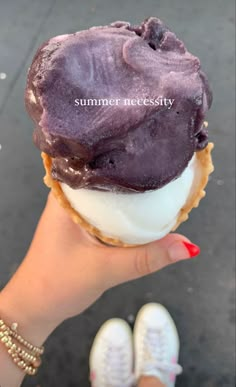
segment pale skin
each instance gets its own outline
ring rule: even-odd
[[[139,381],[138,383],[138,387],[166,387],[161,381],[154,377],[142,377]]]
[[[180,234],[171,234],[159,241],[144,246],[131,248],[118,248],[108,247],[97,242],[71,220],[67,213],[60,206],[51,193],[36,230],[32,243],[26,256],[16,273],[0,294],[0,315],[7,324],[18,323],[20,334],[34,345],[41,346],[57,326],[67,319],[81,313],[100,297],[107,290],[116,285],[148,275],[176,262],[189,258],[189,253],[183,243],[190,241]],[[17,368],[7,353],[4,345],[0,342],[0,387],[20,387],[25,374]],[[155,378],[141,378],[139,387],[164,387],[161,383]]]

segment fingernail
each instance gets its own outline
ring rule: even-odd
[[[172,261],[176,261],[183,260],[195,257],[195,256],[199,255],[200,252],[200,248],[196,245],[188,242],[182,241],[177,241],[179,242],[175,242],[169,246],[168,251],[170,258]]]
[[[194,244],[187,242],[183,242],[184,246],[185,246],[189,253],[191,258],[195,257],[200,254],[200,247]]]

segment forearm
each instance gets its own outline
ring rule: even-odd
[[[25,375],[23,371],[19,369],[17,365],[13,361],[13,360],[8,353],[6,348],[4,344],[0,340],[0,387],[16,387],[20,386],[23,380]],[[8,287],[2,292],[0,294],[0,318],[2,318],[7,325],[11,325],[12,323],[17,321],[21,321],[20,327],[25,333],[25,338],[28,333],[28,327],[22,323],[22,318],[24,311],[20,316],[17,310],[14,310],[14,307],[10,305],[10,298],[17,294],[13,291],[8,292]]]
[[[23,263],[17,272],[0,294],[0,316],[9,327],[13,322],[17,322],[20,335],[35,346],[41,346],[50,334],[56,327],[56,322],[51,321],[46,314],[45,316],[47,305],[47,297],[45,297],[44,290],[32,274],[29,267]],[[7,351],[7,349],[4,344],[0,340],[0,387],[16,387],[20,386],[25,375],[15,364]]]

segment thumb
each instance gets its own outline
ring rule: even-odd
[[[200,253],[200,249],[197,245],[193,244],[185,237],[179,234],[170,234],[158,241],[138,247],[128,248],[115,248],[110,258],[109,263],[107,266],[107,279],[110,287],[117,285],[124,282],[142,277],[155,272],[167,266],[182,260],[192,258]]]

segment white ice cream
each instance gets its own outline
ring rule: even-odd
[[[99,229],[105,236],[119,239],[125,243],[130,244],[144,244],[162,238],[170,232],[176,223],[180,211],[185,204],[190,194],[195,174],[196,160],[195,155],[187,167],[179,178],[171,182],[162,188],[154,191],[150,191],[143,193],[124,194],[83,189],[74,189],[61,182],[61,186],[72,207],[78,212],[91,224]]]

